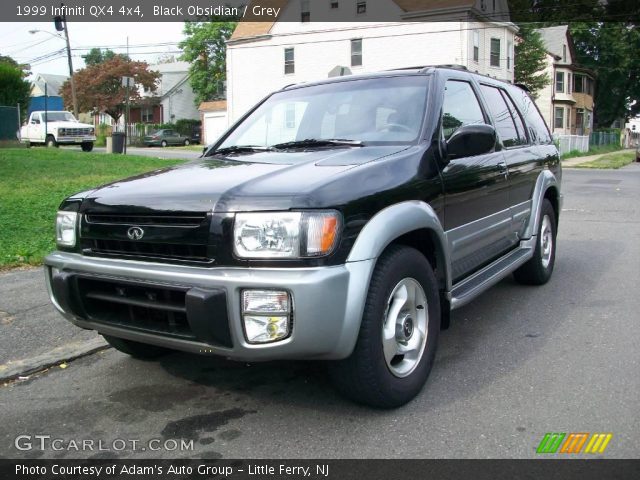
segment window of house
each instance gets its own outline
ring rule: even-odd
[[[356,13],[359,14],[365,14],[367,8],[366,1],[358,1],[356,5]]]
[[[568,73],[567,82],[567,93],[570,94],[572,93],[572,74],[570,73]]]
[[[331,9],[335,9],[339,8],[339,2],[336,0],[331,0],[330,3],[330,7]]]
[[[153,121],[153,108],[151,107],[146,107],[142,109],[141,120],[144,123],[152,123]]]
[[[511,69],[512,63],[512,59],[513,45],[511,41],[507,42],[507,69]]]
[[[302,0],[300,1],[301,7],[301,22],[306,23],[306,22],[310,22],[310,4],[309,0]]]
[[[475,62],[479,62],[480,39],[480,36],[479,31],[475,30],[474,32],[473,30],[473,59]]]
[[[556,72],[555,87],[555,91],[559,93],[564,93],[564,72]]]
[[[291,74],[295,73],[295,65],[294,52],[294,48],[285,48],[284,53],[284,74]]]
[[[469,82],[450,80],[446,83],[444,98],[442,125],[443,133],[446,140],[460,127],[469,124],[482,124],[486,123],[480,106],[477,98]]]
[[[481,0],[480,3],[480,7],[482,11],[485,11],[486,9],[486,0]]]
[[[495,123],[496,131],[502,143],[506,147],[513,147],[520,143],[518,132],[513,118],[505,101],[499,89],[492,86],[482,85],[481,90],[490,110]]]
[[[362,39],[351,39],[351,66],[362,66]]]
[[[564,128],[564,107],[555,107],[554,124],[554,128],[556,128],[560,129]]]
[[[565,45],[563,45],[563,62],[566,63],[567,61],[567,46]]]
[[[578,74],[574,74],[574,92],[577,93],[585,93],[585,76],[583,75]]]
[[[500,57],[501,43],[500,39],[492,38],[490,42],[490,65],[494,67],[500,67]]]

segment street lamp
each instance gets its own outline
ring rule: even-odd
[[[73,69],[71,52],[68,32],[68,28],[67,24],[66,19],[63,19],[64,24],[65,38],[62,37],[62,35],[53,33],[48,31],[35,29],[33,30],[29,30],[29,34],[41,33],[45,33],[53,37],[66,41],[67,52],[69,71],[73,105],[74,115],[77,120],[78,116],[78,111],[76,94],[75,85],[73,77]]]

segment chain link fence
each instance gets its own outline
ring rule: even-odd
[[[0,106],[0,141],[14,141],[18,139],[17,135],[20,129],[19,110],[17,106]]]

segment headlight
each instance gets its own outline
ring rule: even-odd
[[[56,218],[56,241],[58,246],[69,247],[75,246],[76,242],[76,234],[77,212],[59,211]]]
[[[66,134],[66,130],[61,128],[62,129],[58,129],[58,135],[61,136],[65,136]]]
[[[256,213],[236,213],[234,229],[234,251],[237,256],[243,258],[291,258],[310,257],[326,255],[332,252],[338,241],[340,222],[339,212],[331,211],[321,212],[278,212]]]
[[[95,133],[95,128],[90,128],[89,130],[89,134],[92,135],[96,134]]]

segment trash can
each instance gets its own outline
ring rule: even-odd
[[[126,134],[123,132],[112,132],[112,153],[116,154],[122,154],[124,151],[124,147],[126,138]]]

